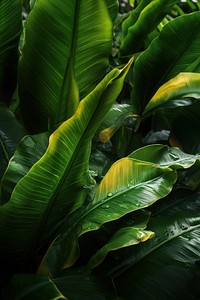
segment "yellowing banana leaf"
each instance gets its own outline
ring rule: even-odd
[[[116,4],[116,0],[100,0],[96,1],[84,0],[49,0],[51,1],[41,0],[36,2],[32,11],[28,18],[26,29],[25,43],[22,56],[19,63],[19,91],[21,106],[23,117],[29,129],[33,132],[47,131],[49,123],[53,128],[74,114],[77,108],[80,99],[86,96],[101,80],[105,74],[109,63],[108,58],[111,52],[112,36],[112,25],[110,13],[113,19],[113,8]]]
[[[184,72],[186,73],[181,73],[171,79],[160,87],[150,101],[146,107],[143,114],[143,118],[155,111],[155,109],[160,108],[166,104],[168,102],[174,100],[178,100],[176,101],[189,97],[191,97],[196,99],[200,99],[200,89],[199,91],[200,74],[198,73],[194,73]]]
[[[134,249],[127,248],[127,252],[123,254],[122,263],[114,268],[110,273],[118,289],[118,295],[128,300],[133,294],[139,299],[157,299],[161,297],[165,299],[182,299],[186,297],[188,299],[198,299],[199,291],[198,279],[199,277],[199,266],[198,266],[200,255],[200,229],[199,206],[199,196],[195,210],[182,211],[185,209],[173,212],[168,215],[154,217],[149,225],[150,229],[155,231],[156,237],[144,243],[140,244],[140,247],[135,246]]]
[[[160,168],[153,164],[136,160],[129,158],[124,158],[114,163],[101,182],[95,194],[93,201],[87,207],[82,207],[73,214],[66,225],[64,234],[52,244],[47,255],[42,263],[40,271],[52,274],[54,275],[62,269],[71,266],[77,259],[79,254],[77,238],[86,232],[98,229],[104,223],[118,219],[126,214],[149,206],[161,198],[167,195],[171,190],[177,178],[177,174],[172,169],[166,168]]]
[[[145,161],[153,163],[157,165],[159,165],[159,167],[169,167],[173,169],[180,169],[184,168],[185,169],[189,168],[193,165],[194,165],[196,161],[200,159],[200,154],[194,155],[185,153],[178,148],[174,147],[169,147],[165,145],[158,144],[154,144],[152,145],[148,145],[136,150],[129,155],[129,157],[143,161]]]
[[[26,176],[21,179],[16,186],[9,201],[0,207],[0,242],[1,246],[0,251],[0,259],[2,263],[9,263],[26,265],[27,261],[32,262],[33,257],[37,254],[37,250],[60,233],[60,229],[68,215],[78,208],[84,201],[89,188],[94,184],[91,179],[88,173],[89,158],[92,138],[105,114],[112,105],[122,88],[124,79],[129,69],[131,62],[121,71],[117,69],[112,70],[103,80],[86,98],[82,100],[75,115],[62,124],[50,137],[49,145],[46,152],[39,161],[35,163]]]
[[[155,234],[152,231],[144,230],[144,228],[137,228],[137,226],[132,226],[134,227],[126,227],[122,228],[118,231],[117,231],[106,245],[100,249],[92,256],[85,269],[85,271],[87,274],[91,272],[94,268],[101,264],[102,262],[110,251],[112,251],[131,246],[139,244],[140,242],[144,242],[151,238],[153,238]]]
[[[124,23],[123,27],[123,32],[124,38],[121,45],[120,50],[120,56],[124,56],[133,54],[137,52],[143,44],[145,39],[150,32],[156,28],[156,27],[162,20],[165,16],[172,8],[177,1],[178,0],[167,0],[169,1],[162,0],[158,0],[150,1],[142,0],[136,9],[132,11],[128,19]]]
[[[0,4],[0,102],[4,102],[9,103],[11,99],[13,93],[16,87],[17,81],[17,74],[18,52],[18,46],[19,40],[22,24],[22,0],[11,0],[13,1],[2,0]]]
[[[141,115],[148,103],[160,86],[161,86],[169,80],[173,78],[181,72],[184,72],[189,69],[191,73],[196,69],[196,65],[193,63],[199,58],[200,52],[200,12],[195,12],[190,14],[179,17],[164,26],[158,38],[155,39],[151,44],[139,57],[134,64],[133,73],[133,80],[134,84],[131,97],[133,106],[133,113],[139,114]],[[192,63],[194,70],[191,69]]]

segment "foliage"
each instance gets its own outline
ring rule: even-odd
[[[27,1],[13,0],[11,4],[4,0],[0,8],[2,29],[0,52],[0,142],[1,176],[0,199],[0,298],[5,299],[129,299],[197,299],[200,292],[198,282],[200,275],[199,265],[200,257],[200,198],[199,194],[200,162],[199,124],[200,110],[200,92],[199,88],[200,74],[200,18],[199,5],[191,0],[184,4],[175,0],[161,0],[121,1],[119,6],[117,0],[91,1],[49,0]]]

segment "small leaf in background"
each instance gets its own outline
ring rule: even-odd
[[[3,102],[9,104],[12,96],[16,88],[17,84],[17,75],[18,53],[18,46],[20,35],[22,28],[22,0],[15,0],[9,1],[5,0],[1,0],[0,11],[1,16],[0,19],[0,102]]]
[[[154,237],[155,233],[151,231],[145,230],[142,228],[138,228],[135,226],[131,227],[128,227],[122,228],[112,236],[112,237],[106,245],[97,251],[92,257],[88,263],[84,271],[88,274],[89,273],[103,261],[108,253],[108,252],[135,245],[148,240],[149,239]]]
[[[9,162],[7,169],[2,179],[0,190],[0,204],[3,205],[9,200],[13,190],[19,180],[25,176],[33,165],[40,159],[45,152],[47,148],[48,144],[48,133],[42,133],[34,136],[26,136],[22,139],[17,148],[12,158]]]
[[[20,124],[15,116],[4,104],[0,103],[0,179],[1,179],[5,171],[9,161],[22,138],[27,132],[24,127]]]

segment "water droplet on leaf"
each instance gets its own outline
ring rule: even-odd
[[[113,194],[114,193],[110,192],[106,195],[109,197],[113,196]]]

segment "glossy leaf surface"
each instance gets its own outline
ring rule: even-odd
[[[69,267],[75,262],[79,254],[77,243],[78,237],[86,232],[98,229],[103,224],[110,221],[118,219],[126,214],[149,206],[170,192],[177,177],[176,173],[172,169],[164,168],[160,168],[152,164],[135,160],[130,158],[124,158],[113,164],[99,186],[91,203],[87,206],[79,209],[70,218],[65,230],[66,231],[51,247],[43,265],[40,267],[46,272],[55,273],[59,271],[60,269]]]
[[[135,159],[139,159],[143,161],[147,161],[158,165],[161,167],[169,167],[175,169],[189,168],[195,163],[197,159],[200,159],[200,155],[192,155],[185,153],[178,148],[173,147],[169,147],[165,145],[153,144],[154,145],[149,145],[141,148],[131,153],[129,156],[130,157]]]
[[[15,116],[7,107],[7,106],[2,103],[0,103],[0,178],[2,177],[10,159],[14,153],[14,152],[23,136],[27,133],[25,129],[18,121]]]
[[[130,14],[129,19],[124,22],[126,22],[123,27],[124,38],[122,44],[120,48],[120,55],[123,56],[133,54],[137,52],[143,44],[145,39],[150,32],[155,29],[157,25],[161,22],[164,17],[171,9],[177,1],[175,0],[171,0],[167,1],[163,0],[155,0],[150,2],[142,0],[138,6],[137,11],[133,10],[133,14],[134,15]],[[128,24],[128,29],[126,28]],[[137,17],[138,12],[139,16]],[[135,22],[136,17],[137,21]]]
[[[45,132],[34,136],[25,136],[19,144],[12,158],[9,162],[8,167],[2,179],[0,190],[0,204],[3,205],[9,200],[13,190],[18,181],[26,175],[30,169],[42,156],[45,152],[47,148],[48,144],[48,136]]]
[[[27,22],[26,31],[26,39],[22,57],[19,64],[19,90],[23,117],[32,132],[47,131],[49,122],[53,128],[73,115],[77,108],[80,99],[86,96],[104,76],[109,63],[108,60],[111,50],[112,36],[112,23],[110,13],[113,18],[113,8],[116,4],[116,0],[111,1],[101,0],[95,2],[88,0],[65,1],[59,0],[42,0],[36,2]]]
[[[175,77],[171,79],[159,88],[146,107],[144,113],[144,117],[147,113],[149,115],[150,113],[155,111],[155,109],[160,108],[166,104],[168,102],[173,100],[177,100],[177,101],[182,99],[192,97],[190,98],[200,99],[199,84],[200,78],[200,74],[196,73],[192,73],[186,72],[185,73],[181,73],[179,74]]]
[[[0,215],[1,245],[5,245],[0,249],[2,261],[12,263],[30,263],[37,250],[46,243],[49,239],[53,239],[59,232],[67,215],[71,213],[83,203],[88,189],[94,184],[91,179],[88,173],[88,166],[91,144],[91,140],[104,115],[112,105],[121,90],[124,78],[130,66],[130,64],[121,71],[115,69],[109,73],[99,85],[81,102],[75,115],[59,127],[50,137],[49,145],[46,152],[38,162],[34,164],[26,176],[21,179],[16,186],[9,201],[0,207]]]
[[[151,44],[139,57],[135,63],[133,70],[133,79],[134,85],[132,93],[133,113],[142,114],[144,109],[159,87],[177,75],[181,72],[185,72],[199,57],[200,51],[200,33],[199,29],[200,25],[200,12],[197,12],[179,17],[165,25],[160,34]],[[189,72],[192,72],[191,67]],[[191,27],[193,28],[191,33]]]

